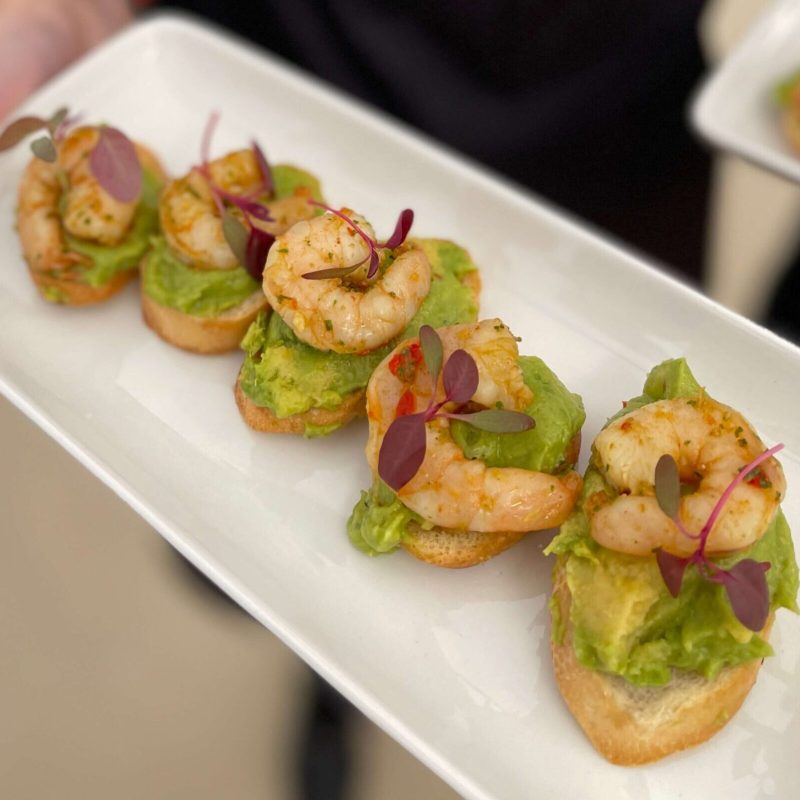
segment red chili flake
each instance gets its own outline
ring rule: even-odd
[[[391,373],[403,381],[409,381],[413,380],[418,366],[422,363],[423,357],[421,348],[419,343],[415,342],[394,355],[390,360],[388,366]]]
[[[406,416],[413,413],[416,408],[416,398],[413,392],[409,388],[401,395],[396,408],[396,417]]]
[[[772,483],[765,476],[760,467],[753,470],[745,477],[746,483],[756,488],[766,489],[772,487]]]
[[[632,422],[629,420],[624,420],[620,426],[621,430],[626,431],[630,430],[632,426]]]

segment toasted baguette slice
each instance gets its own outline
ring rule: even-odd
[[[760,660],[725,669],[712,681],[696,674],[676,670],[672,682],[664,687],[637,687],[619,677],[586,668],[577,661],[572,643],[572,635],[569,623],[570,594],[563,567],[559,564],[554,575],[554,594],[565,631],[561,644],[550,642],[557,685],[568,707],[596,749],[612,763],[627,766],[647,763],[704,742],[720,730],[738,710],[756,680]],[[766,639],[775,616],[771,614],[760,635]]]
[[[49,302],[67,305],[81,306],[103,302],[118,292],[137,275],[137,268],[116,273],[110,280],[100,286],[91,286],[74,279],[67,279],[55,277],[34,270],[29,268],[30,275],[42,297]]]
[[[192,315],[174,308],[160,304],[146,293],[142,283],[140,292],[143,318],[147,325],[166,341],[180,348],[199,354],[219,354],[237,349],[248,328],[260,311],[265,310],[268,306],[267,301],[260,288],[239,304],[213,317]]]
[[[282,418],[277,417],[270,409],[257,405],[241,389],[240,374],[234,387],[236,404],[244,421],[252,428],[260,432],[304,434],[306,424],[317,426],[343,425],[354,418],[365,414],[365,391],[357,390],[346,396],[338,408],[331,410],[313,408],[306,412]]]
[[[451,531],[437,527],[430,530],[423,530],[415,523],[410,523],[409,528],[409,537],[402,544],[403,548],[416,558],[436,566],[456,569],[474,566],[495,556],[512,546],[526,536],[528,532],[505,532],[491,533]]]
[[[530,532],[497,532],[487,533],[471,531],[453,531],[437,527],[425,531],[413,522],[408,529],[408,537],[402,543],[403,548],[416,558],[440,567],[459,568],[474,566],[495,556],[522,540]],[[564,461],[572,466],[576,463],[580,452],[581,435],[579,431],[570,442],[565,453]]]

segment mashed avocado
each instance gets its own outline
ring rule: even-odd
[[[351,543],[365,554],[372,556],[393,551],[399,547],[405,537],[408,523],[415,522],[425,527],[423,519],[400,502],[393,491],[381,479],[376,479],[369,491],[363,491],[347,523],[347,531]]]
[[[524,411],[535,420],[536,424],[531,430],[520,433],[495,434],[480,430],[464,422],[452,421],[450,427],[452,436],[468,458],[481,460],[491,467],[516,467],[536,471],[553,472],[563,461],[566,447],[580,430],[585,420],[583,404],[579,395],[571,393],[541,359],[531,356],[521,356],[519,360],[525,384],[533,391],[534,399]]]
[[[242,302],[259,289],[259,285],[243,267],[227,270],[205,270],[195,269],[185,264],[174,255],[163,236],[152,238],[152,249],[143,268],[142,277],[144,291],[158,303],[197,316],[214,316]]]
[[[538,423],[532,431],[518,434],[485,434],[463,423],[451,423],[451,432],[469,458],[478,458],[495,467],[516,467],[538,471],[552,472],[564,462],[565,449],[580,429],[585,418],[581,398],[567,390],[554,373],[539,358],[524,356],[519,359],[526,385],[534,392],[534,400],[526,410]],[[355,547],[369,555],[390,552],[401,545],[409,522],[416,522],[423,528],[433,527],[404,505],[387,485],[377,478],[368,493],[363,491],[347,523],[348,536]],[[515,440],[507,446],[495,441],[504,437]],[[456,436],[454,429],[455,424],[467,429]],[[526,453],[524,448],[530,448],[531,453]],[[474,438],[473,433],[482,434]]]
[[[65,239],[69,250],[91,258],[93,262],[92,266],[83,269],[82,276],[84,282],[93,287],[103,286],[118,273],[136,268],[150,245],[150,238],[158,229],[158,198],[162,184],[160,178],[143,169],[142,194],[128,234],[122,242],[113,246],[106,246],[85,241],[66,234]]]
[[[175,257],[163,238],[154,240],[152,252],[148,258],[143,271],[143,290],[158,303],[196,316],[214,316],[239,304],[259,288],[258,284],[242,266],[231,270],[199,270],[188,266]],[[298,188],[306,187],[313,198],[322,201],[319,182],[312,174],[291,165],[274,165],[272,171],[276,200],[289,196]]]
[[[585,504],[600,491],[614,498],[615,492],[598,471],[590,465],[579,504],[545,552],[558,554],[572,597],[569,613],[574,647],[579,662],[587,667],[619,675],[634,684],[656,686],[669,682],[673,668],[696,672],[711,679],[723,668],[772,654],[769,644],[743,626],[733,614],[722,586],[701,579],[694,567],[686,570],[681,592],[676,599],[668,593],[654,558],[628,556],[603,548],[591,538]],[[795,610],[798,578],[790,530],[780,511],[762,538],[749,548],[726,558],[715,559],[724,569],[745,558],[771,562],[771,567],[766,574],[772,610],[783,607]],[[697,396],[701,390],[682,358],[661,363],[649,375],[642,395],[629,402],[622,413],[660,399]],[[563,639],[564,623],[559,614],[554,616],[553,635],[556,641]]]
[[[341,354],[317,350],[300,341],[277,313],[268,316],[261,314],[251,326],[241,344],[246,354],[241,373],[240,385],[244,393],[259,406],[269,408],[279,418],[305,412],[312,408],[334,409],[340,406],[347,395],[366,386],[372,372],[393,347],[392,343],[365,355]],[[437,327],[476,320],[477,308],[472,292],[461,283],[461,276],[476,269],[465,250],[452,243],[440,240],[419,240],[431,262],[434,277],[430,291],[417,313],[399,339],[415,336],[423,323]],[[327,425],[322,429],[307,425],[305,436],[326,435],[336,428]]]

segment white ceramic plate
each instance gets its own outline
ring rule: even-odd
[[[783,133],[780,110],[774,98],[775,87],[784,79],[800,69],[800,3],[795,0],[781,0],[774,3],[737,47],[705,80],[692,105],[691,118],[694,126],[701,135],[714,145],[727,150],[794,181],[800,181],[800,156],[793,151]]]
[[[377,722],[463,794],[472,798],[741,798],[800,796],[800,623],[781,613],[773,636],[779,655],[769,660],[742,712],[711,744],[644,769],[616,769],[598,757],[566,710],[554,685],[548,649],[549,562],[541,552],[550,535],[535,536],[481,567],[453,572],[428,567],[401,553],[372,560],[351,549],[344,532],[346,517],[369,477],[362,455],[366,431],[363,421],[323,441],[258,435],[241,423],[231,393],[240,357],[196,357],[168,347],[141,324],[135,286],[100,308],[74,309],[44,305],[28,279],[12,226],[16,184],[27,156],[22,148],[0,159],[0,241],[4,255],[0,279],[0,383],[5,394],[157,528],[171,543]],[[133,28],[57,78],[30,101],[27,109],[45,114],[65,102],[91,119],[107,119],[157,149],[176,173],[196,160],[202,126],[211,107],[224,111],[214,150],[219,154],[257,135],[271,159],[296,161],[321,175],[328,199],[364,211],[387,233],[400,207],[417,210],[416,234],[449,237],[467,245],[484,269],[483,316],[502,315],[523,338],[522,350],[542,355],[587,402],[586,443],[623,398],[638,393],[649,366],[682,353],[715,394],[745,411],[769,441],[786,441],[785,464],[790,486],[800,487],[799,352],[790,345],[694,293],[497,179],[436,147],[410,131],[274,60],[180,18],[162,17]],[[786,507],[790,520],[800,521],[800,492],[790,492]]]

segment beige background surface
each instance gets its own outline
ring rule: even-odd
[[[5,401],[0,401],[0,506],[3,510],[0,567],[0,797],[21,800],[48,798],[94,800],[141,798],[180,800],[292,798],[292,751],[305,708],[308,674],[304,665],[267,631],[202,584],[150,527]],[[786,251],[795,241],[793,230],[800,199],[797,188],[726,156],[717,165],[709,273],[712,295],[751,316],[760,313]],[[359,716],[353,728],[356,762],[351,798],[454,798],[456,794],[375,727]],[[709,5],[703,31],[709,52],[717,58],[745,31],[766,0],[720,0]]]
[[[307,669],[282,643],[230,602],[209,589],[147,524],[5,400],[0,400],[0,507],[3,511],[0,575],[0,797],[17,800],[126,800],[136,798],[191,800],[281,800],[292,797],[293,747],[306,706]],[[355,753],[353,799],[422,797],[445,800],[457,796],[397,744],[359,715],[352,730]]]

